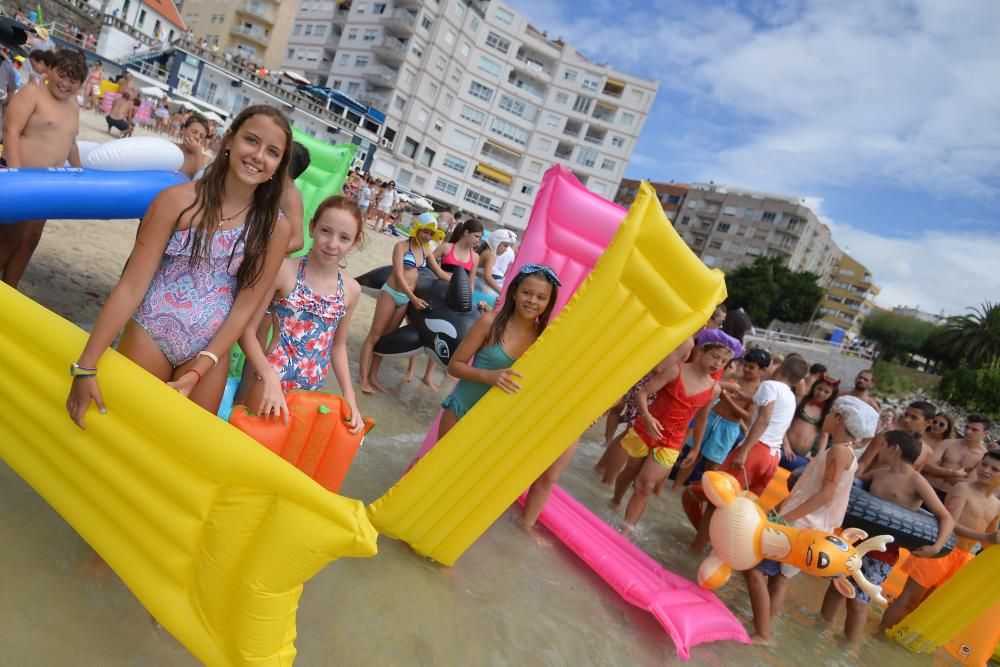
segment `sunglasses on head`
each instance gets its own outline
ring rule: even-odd
[[[553,269],[545,265],[530,263],[522,265],[518,274],[525,275],[537,273],[542,273],[549,282],[556,286],[561,286],[559,279]]]

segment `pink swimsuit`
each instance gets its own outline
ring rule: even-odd
[[[191,266],[190,259],[192,249],[189,243],[190,229],[174,232],[167,244],[161,263],[154,274],[146,294],[133,319],[158,345],[172,365],[176,367],[193,357],[210,343],[230,313],[237,291],[237,272],[243,260],[242,226],[215,233],[212,239],[209,257],[199,265]]]
[[[471,273],[474,259],[474,252],[470,249],[468,259],[464,262],[457,260],[454,251],[457,244],[452,244],[452,246],[446,254],[442,258],[440,264],[442,269],[447,272],[452,273],[455,266],[461,266]]]

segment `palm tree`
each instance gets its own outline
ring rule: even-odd
[[[1000,304],[987,301],[977,308],[970,307],[971,314],[949,317],[929,343],[938,356],[954,361],[957,365],[963,365],[972,368],[1000,369]]]

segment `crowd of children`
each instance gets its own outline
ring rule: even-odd
[[[73,382],[65,405],[72,420],[84,429],[89,405],[106,412],[99,385],[100,358],[120,333],[118,351],[208,411],[217,410],[228,373],[229,351],[238,338],[248,358],[242,395],[254,411],[287,420],[286,391],[321,389],[331,370],[352,413],[351,429],[362,428],[347,357],[348,328],[361,291],[357,282],[343,273],[345,256],[362,244],[365,226],[393,234],[400,201],[395,185],[352,170],[342,193],[322,202],[307,224],[314,243],[305,258],[288,259],[288,252],[301,247],[302,206],[292,181],[308,164],[308,153],[293,144],[288,119],[273,107],[253,105],[240,113],[222,136],[215,159],[206,160],[201,149],[215,128],[197,116],[184,121],[180,134],[185,173],[199,179],[166,189],[155,198],[140,225],[132,253],[72,370]],[[711,511],[691,472],[702,469],[729,471],[746,490],[761,496],[780,464],[799,472],[797,483],[778,514],[794,525],[832,531],[843,521],[852,484],[863,483],[874,496],[908,509],[924,508],[938,519],[937,541],[914,552],[906,566],[910,581],[883,616],[883,628],[895,624],[973,556],[976,546],[1000,542],[1000,453],[983,445],[991,422],[983,415],[969,415],[959,436],[952,421],[924,400],[910,404],[899,419],[880,428],[879,403],[871,394],[871,372],[858,373],[852,390],[839,394],[840,382],[794,353],[780,359],[741,344],[750,322],[744,313],[718,310],[702,331],[661,362],[609,413],[606,454],[595,468],[614,489],[612,503],[617,507],[631,491],[619,529],[627,535],[635,530],[650,501],[672,473],[696,532],[691,549],[700,554],[708,544]],[[461,343],[447,370],[459,382],[444,400],[439,435],[444,436],[492,386],[516,394],[522,377],[510,367],[546,329],[561,282],[550,266],[526,264],[510,278],[517,237],[500,229],[484,245],[480,221],[444,210],[434,225],[414,224],[412,233],[392,247],[391,273],[380,291],[360,356],[358,380],[362,393],[387,390],[378,380],[380,357],[373,352],[380,338],[399,327],[409,308],[428,308],[415,291],[421,268],[447,282],[458,268],[467,271],[474,291],[479,267],[497,307],[487,308]],[[30,59],[31,82],[7,102],[3,119],[4,156],[11,167],[80,165],[75,142],[79,121],[78,92],[93,76],[79,52],[63,49]],[[794,568],[766,561],[746,574],[757,638],[766,642]],[[0,226],[0,276],[15,287],[41,235],[45,220]],[[831,584],[820,612],[830,621],[847,599],[846,637],[854,639],[863,633],[868,597],[839,580]],[[529,491],[523,523],[533,525],[556,479],[574,454],[571,447]],[[864,556],[863,572],[870,582],[882,583],[899,553],[891,550]],[[947,557],[932,560],[954,531],[959,544]],[[131,102],[127,90],[109,116],[109,126]],[[448,232],[447,242],[433,245],[438,228]],[[156,115],[163,128],[172,124],[171,116]]]

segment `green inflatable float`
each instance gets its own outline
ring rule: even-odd
[[[299,142],[310,152],[310,166],[294,183],[302,194],[304,212],[303,223],[304,245],[302,250],[293,254],[293,258],[308,254],[312,245],[312,239],[309,233],[309,222],[319,204],[328,197],[341,193],[358,147],[356,144],[329,144],[301,132],[293,128],[293,140]],[[245,358],[238,344],[231,350],[230,376],[236,378],[241,376]]]

